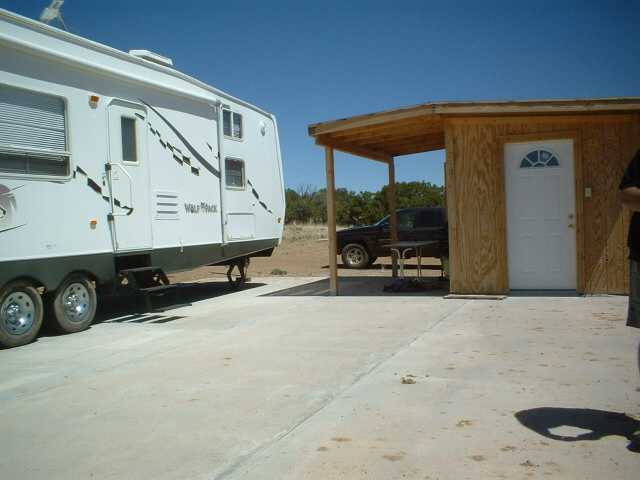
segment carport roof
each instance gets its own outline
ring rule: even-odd
[[[612,98],[553,100],[493,101],[459,102],[436,102],[401,108],[313,124],[309,126],[309,133],[319,145],[328,146],[341,151],[385,162],[391,157],[442,149],[445,147],[444,128],[444,119],[454,117],[489,116],[542,115],[613,113],[640,112],[640,97],[620,97]]]

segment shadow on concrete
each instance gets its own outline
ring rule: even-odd
[[[237,292],[225,281],[216,281],[185,283],[174,283],[174,288],[164,291],[162,295],[154,296],[151,311],[142,296],[126,295],[98,295],[98,308],[92,325],[111,321],[133,323],[166,323],[183,317],[172,315],[168,313],[173,309],[190,305],[194,302],[218,297]],[[52,337],[65,335],[54,330],[45,316],[43,327],[36,340],[41,337]],[[241,290],[250,289],[266,285],[262,283],[255,283],[249,282],[244,285]]]
[[[385,286],[390,285],[394,279],[390,277],[362,276],[340,276],[338,281],[339,287],[339,296],[349,297],[354,296],[389,296],[396,297],[400,296],[419,297],[441,297],[448,294],[448,282],[442,280],[438,277],[425,277],[423,280],[425,285],[424,289],[417,291],[387,292],[383,290]],[[329,296],[329,279],[325,278],[320,280],[290,288],[262,295],[266,297],[271,296]]]
[[[545,407],[541,407],[517,412],[515,416],[522,425],[545,437],[556,440],[570,442],[599,440],[604,437],[613,435],[625,437],[630,443],[626,449],[636,453],[640,453],[640,421],[623,413],[592,409]],[[582,430],[578,433],[571,435],[551,432],[555,429],[564,430],[568,427]]]
[[[105,295],[99,296],[99,305],[94,324],[103,322],[116,317],[138,314],[164,312],[177,308],[188,306],[195,302],[227,295],[239,291],[234,289],[225,281],[212,281],[174,284],[173,288],[163,291],[161,295],[154,295],[152,301],[152,307],[151,311],[142,296]],[[244,285],[241,290],[246,290],[266,285],[262,283],[255,283],[249,282]]]

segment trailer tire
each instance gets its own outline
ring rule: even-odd
[[[75,333],[86,329],[90,326],[94,319],[97,307],[97,297],[94,285],[88,277],[81,273],[72,273],[62,282],[58,288],[49,298],[48,303],[52,327],[57,331],[61,333]]]
[[[14,347],[27,344],[34,340],[42,325],[43,317],[43,303],[40,294],[30,282],[22,280],[18,280],[9,283],[0,290],[0,347]]]

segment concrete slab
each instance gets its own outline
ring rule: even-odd
[[[640,455],[627,449],[640,415],[638,371],[634,360],[639,333],[624,327],[624,297],[582,298],[525,297],[478,302],[423,296],[313,297],[268,295],[304,284],[309,279],[271,278],[258,281],[263,286],[228,295],[218,295],[154,317],[126,310],[81,334],[43,338],[29,346],[0,352],[0,470],[6,478],[132,478],[177,479],[422,478],[635,478],[640,466]],[[590,441],[574,437],[589,427],[598,431]],[[414,384],[401,384],[402,376],[415,380]]]

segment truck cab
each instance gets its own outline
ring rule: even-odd
[[[386,216],[376,223],[371,225],[349,228],[337,232],[337,254],[341,255],[344,267],[358,269],[366,268],[374,263],[379,257],[388,257],[392,254],[387,246],[391,241],[390,217]],[[421,241],[438,240],[437,244],[424,249],[423,256],[440,258],[448,257],[448,228],[446,216],[446,211],[444,207],[420,207],[399,209],[396,211],[398,222],[398,241]]]

